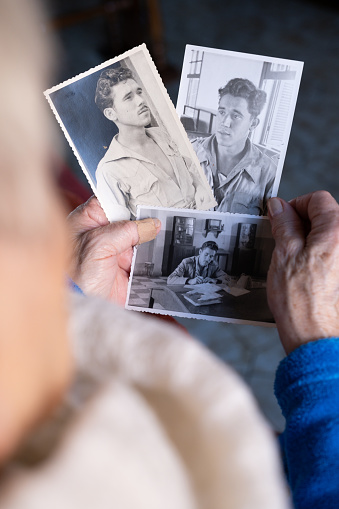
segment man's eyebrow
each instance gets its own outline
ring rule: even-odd
[[[233,112],[231,113],[235,113],[243,117],[244,116],[242,112],[236,109],[234,109],[230,110]],[[219,106],[218,109],[218,111],[225,111],[225,107]]]
[[[243,116],[243,113],[240,111],[235,109],[231,110],[234,112],[232,113],[235,113],[239,115]]]

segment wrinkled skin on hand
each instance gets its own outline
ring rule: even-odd
[[[74,282],[87,294],[97,295],[121,305],[125,305],[133,251],[133,246],[154,239],[160,230],[160,220],[150,218],[138,221],[121,221],[113,223],[109,223],[97,199],[93,197],[70,214],[68,220],[71,233],[73,247],[69,273]]]
[[[339,336],[339,206],[333,197],[325,191],[320,191],[293,199],[288,203],[278,198],[272,198],[268,203],[272,231],[276,244],[268,274],[267,288],[268,302],[275,319],[281,340],[286,352],[289,353],[302,344],[322,338]]]

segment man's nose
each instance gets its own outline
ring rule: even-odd
[[[228,114],[226,112],[222,119],[222,125],[226,126],[230,126],[231,122],[231,116]]]

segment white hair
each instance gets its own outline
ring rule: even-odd
[[[46,113],[47,104],[43,95],[50,69],[48,56],[53,54],[49,35],[44,33],[40,7],[35,0],[0,0],[0,52],[1,75],[0,116],[0,184],[1,188],[0,211],[0,233],[9,233],[30,235],[42,227],[46,227],[44,213],[47,198],[45,190],[50,178],[47,169],[51,161],[50,146],[50,130]]]

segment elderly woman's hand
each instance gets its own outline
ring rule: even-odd
[[[73,243],[72,258],[70,265],[69,274],[73,280],[85,293],[97,295],[123,305],[126,299],[128,283],[133,251],[133,246],[146,242],[155,238],[161,227],[159,220],[150,218],[138,221],[121,221],[114,223],[109,223],[97,199],[93,197],[76,209],[69,216],[68,220]]]
[[[325,191],[320,191],[294,199],[288,203],[278,198],[272,198],[268,203],[269,215],[276,244],[268,275],[268,285],[267,289],[269,306],[274,316],[282,343],[288,354],[299,346],[312,340],[339,335],[339,206],[333,197]]]

